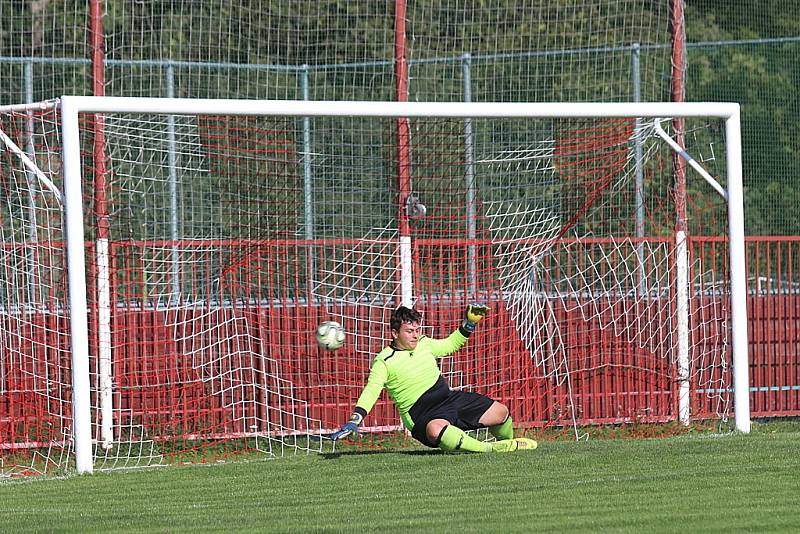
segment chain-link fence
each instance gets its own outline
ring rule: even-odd
[[[790,236],[800,234],[800,214],[796,208],[800,203],[798,167],[800,160],[800,37],[699,43],[689,44],[687,84],[687,98],[694,101],[727,101],[738,102],[742,105],[744,182],[746,187],[746,231],[748,235]]]
[[[669,101],[670,46],[659,32],[637,32],[651,42],[577,48],[488,52],[485,43],[461,41],[446,54],[440,55],[429,34],[413,38],[418,57],[409,58],[409,99],[420,101]],[[686,99],[690,101],[733,101],[742,104],[743,128],[746,233],[753,236],[779,236],[800,235],[800,214],[795,208],[800,202],[796,168],[800,157],[800,37],[777,38],[687,43]],[[160,58],[115,58],[126,54],[108,53],[103,74],[107,96],[202,97],[292,99],[391,100],[395,99],[394,58],[326,63],[278,64]],[[0,104],[32,102],[68,94],[92,94],[93,66],[83,32],[61,32],[61,39],[75,42],[61,44],[68,57],[31,52],[0,56]],[[390,27],[379,36],[391,39]],[[29,39],[37,39],[35,31],[31,30]]]

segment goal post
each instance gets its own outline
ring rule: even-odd
[[[744,198],[742,182],[742,156],[740,111],[737,103],[725,118],[729,176],[727,199],[730,248],[729,256],[731,279],[733,348],[735,421],[737,429],[746,433],[750,432],[749,369],[747,326],[747,286],[744,221]]]
[[[80,132],[78,121],[79,108],[74,107],[70,98],[61,100],[62,157],[65,191],[64,223],[66,238],[66,251],[68,271],[73,399],[72,404],[73,436],[77,473],[84,473],[93,471],[91,413],[91,393],[89,355],[89,337],[87,294],[83,194],[83,175],[81,163]]]
[[[77,470],[160,463],[166,455],[182,457],[202,442],[216,445],[230,439],[273,455],[287,447],[310,452],[319,446],[298,440],[323,434],[345,417],[366,377],[370,359],[387,340],[387,316],[397,304],[418,304],[425,314],[426,333],[441,338],[455,325],[465,302],[485,300],[492,310],[484,327],[459,355],[442,361],[442,370],[452,387],[484,391],[510,404],[516,420],[535,425],[635,420],[687,422],[700,396],[713,397],[723,418],[732,395],[737,430],[750,431],[746,284],[739,105],[726,103],[470,103],[215,100],[63,96],[57,103],[61,154],[33,158],[40,163],[62,159],[52,174],[63,181],[69,286],[73,439]],[[711,231],[727,234],[727,262],[695,252],[690,237],[675,231],[664,153],[675,150],[658,133],[674,117],[697,119],[695,142],[681,156],[717,167],[691,186],[716,198],[699,206],[699,226],[712,211],[724,220]],[[89,224],[87,150],[80,145],[90,114],[102,114],[109,169],[110,238],[102,247],[90,243],[99,236]],[[320,352],[312,340],[315,323],[329,318],[343,323],[348,332],[347,346],[333,353]],[[366,423],[373,428],[397,427],[391,404],[381,401]],[[408,153],[397,155],[396,119],[409,119]],[[410,170],[404,190],[396,181],[400,157]],[[86,276],[102,277],[108,294],[87,299],[98,285]],[[91,308],[105,319],[94,333],[87,321]],[[102,354],[90,354],[100,339]]]

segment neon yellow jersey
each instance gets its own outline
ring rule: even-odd
[[[456,330],[444,339],[435,339],[424,336],[420,338],[414,351],[400,350],[389,345],[376,355],[371,368],[368,381],[355,405],[368,413],[374,406],[383,388],[387,389],[390,397],[395,403],[406,428],[413,429],[413,422],[408,413],[416,401],[437,382],[441,374],[436,359],[449,355],[461,348],[467,340],[460,330]]]

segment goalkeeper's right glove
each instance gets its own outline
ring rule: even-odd
[[[358,432],[358,428],[365,416],[357,409],[351,416],[347,423],[346,423],[338,430],[329,435],[330,439],[335,441],[343,438]]]
[[[469,333],[473,333],[478,323],[489,311],[489,307],[481,304],[469,304],[466,309],[465,314],[465,319],[462,325],[463,330]]]

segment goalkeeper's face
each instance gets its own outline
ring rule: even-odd
[[[421,328],[419,322],[403,322],[398,331],[393,330],[392,333],[394,337],[394,344],[398,349],[405,350],[413,350],[416,348],[420,335]]]

